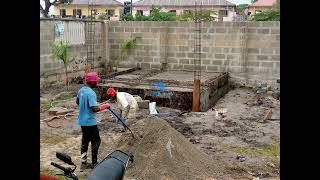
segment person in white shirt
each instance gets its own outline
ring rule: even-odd
[[[131,94],[124,92],[118,92],[113,88],[109,88],[107,91],[107,95],[112,99],[116,100],[117,104],[120,109],[121,116],[128,122],[126,123],[132,123],[132,119],[133,121],[136,117],[136,113],[139,109],[138,104],[136,100]],[[118,123],[120,123],[119,121]]]

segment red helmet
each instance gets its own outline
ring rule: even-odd
[[[116,94],[116,90],[113,88],[108,88],[107,93],[109,95],[114,96]]]

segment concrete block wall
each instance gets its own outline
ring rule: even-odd
[[[54,19],[40,19],[40,87],[48,86],[52,83],[64,83],[65,79],[63,63],[58,60],[55,60],[50,57],[51,51],[51,45],[55,38],[54,29]],[[104,69],[102,65],[107,61],[108,57],[108,49],[107,51],[108,42],[106,41],[106,37],[108,33],[108,24],[103,22],[95,22],[95,38],[94,36],[95,44],[95,65],[99,72]],[[80,45],[71,45],[69,49],[69,65],[68,70],[70,79],[74,77],[81,76],[83,75],[83,68],[85,67],[87,52],[87,47],[85,43]],[[66,24],[71,20],[65,20]],[[75,21],[74,19],[70,21]],[[80,19],[76,21],[81,21]]]
[[[259,82],[275,83],[276,79],[280,78],[280,22],[207,22],[202,24],[202,70],[210,72],[229,72],[231,81],[247,85],[253,85]],[[95,47],[96,57],[102,63],[96,63],[96,67],[103,63],[115,60],[119,54],[120,45],[126,40],[131,37],[138,37],[137,48],[129,51],[127,56],[120,63],[120,67],[140,67],[144,69],[184,70],[189,71],[193,71],[195,24],[191,22],[128,22],[116,21],[102,22],[98,21],[95,26]],[[41,64],[40,80],[42,85],[52,82],[59,81],[64,81],[64,72],[62,63],[55,61],[50,58],[50,45],[54,39],[54,20],[50,19],[40,19],[40,66]],[[70,57],[72,58],[69,69],[71,73],[70,77],[82,75],[87,51],[86,45],[75,45],[70,47]]]
[[[243,83],[247,85],[253,85],[259,81],[274,83],[276,79],[280,77],[280,22],[207,22],[202,24],[202,44],[202,70],[210,72],[229,72],[232,80],[238,83]],[[182,70],[193,71],[195,24],[192,22],[109,22],[109,30],[108,39],[110,46],[110,60],[114,60],[118,56],[120,44],[130,37],[139,37],[136,48],[130,51],[125,59],[121,61],[120,66],[125,67],[139,66],[144,69],[155,69]]]

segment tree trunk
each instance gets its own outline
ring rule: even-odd
[[[69,90],[69,84],[68,75],[67,66],[65,66],[65,69],[66,81],[67,90]]]
[[[49,10],[52,5],[56,5],[54,4],[58,1],[56,0],[55,0],[52,2],[49,1],[51,0],[43,0],[45,3],[45,8],[42,7],[40,3],[40,9],[45,18],[49,17]]]

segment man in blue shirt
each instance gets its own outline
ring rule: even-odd
[[[85,79],[86,85],[79,90],[77,94],[77,103],[79,107],[79,115],[77,119],[77,123],[81,126],[82,131],[81,154],[81,164],[80,169],[82,170],[90,167],[93,168],[97,163],[97,157],[98,151],[101,141],[97,125],[96,116],[96,112],[106,109],[110,106],[108,103],[101,104],[99,105],[97,101],[96,94],[92,89],[92,88],[96,87],[97,83],[101,80],[96,72],[90,72],[85,74]],[[89,142],[91,142],[92,156],[92,163],[91,165],[87,163],[87,153]]]

